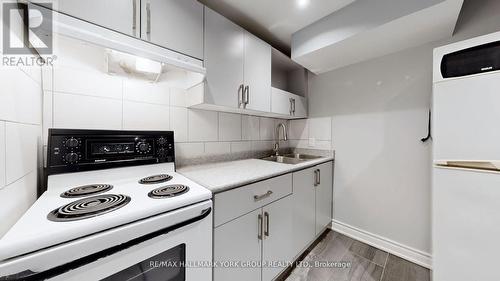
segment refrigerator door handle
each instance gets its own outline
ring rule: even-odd
[[[500,172],[500,161],[484,161],[464,160],[445,160],[441,161],[435,161],[434,164],[436,167],[465,169],[474,170],[489,171],[493,171]]]

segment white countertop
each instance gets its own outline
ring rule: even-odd
[[[320,158],[293,165],[279,163],[257,159],[250,159],[226,162],[189,166],[178,169],[177,172],[205,187],[214,193],[218,193],[259,181],[267,179],[303,169],[334,160],[333,156]]]

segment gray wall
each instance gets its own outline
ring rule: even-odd
[[[431,253],[431,240],[430,223],[431,211],[430,196],[431,144],[424,144],[419,141],[427,133],[427,112],[431,102],[432,86],[432,52],[435,47],[500,30],[500,0],[470,0],[465,2],[453,38],[407,50],[380,58],[350,66],[310,78],[309,107],[311,117],[332,117],[332,140],[336,155],[334,206],[334,219],[344,224],[381,237],[425,253]]]

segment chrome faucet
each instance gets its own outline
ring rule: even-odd
[[[287,133],[287,129],[285,124],[283,123],[279,123],[277,126],[275,134],[276,139],[276,143],[274,145],[273,151],[275,152],[276,156],[279,156],[279,143],[281,139],[280,138],[280,131],[282,131],[283,139],[281,140],[286,141],[287,141],[288,138]]]

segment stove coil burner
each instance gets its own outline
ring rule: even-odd
[[[106,192],[112,189],[113,187],[112,185],[106,184],[92,184],[90,185],[86,185],[73,188],[61,194],[60,196],[64,198],[74,198],[83,197],[91,195],[94,195]]]
[[[97,216],[114,211],[126,205],[131,201],[130,197],[123,195],[105,194],[86,198],[75,201],[54,210],[47,215],[47,218],[52,221],[58,222],[75,221]]]
[[[163,187],[162,187],[152,190],[148,195],[149,197],[157,199],[164,198],[169,198],[177,196],[185,193],[189,191],[189,187],[184,185],[168,185]]]
[[[172,179],[172,176],[171,176],[167,174],[158,174],[160,175],[155,175],[144,178],[139,181],[140,184],[154,184],[166,182]]]

